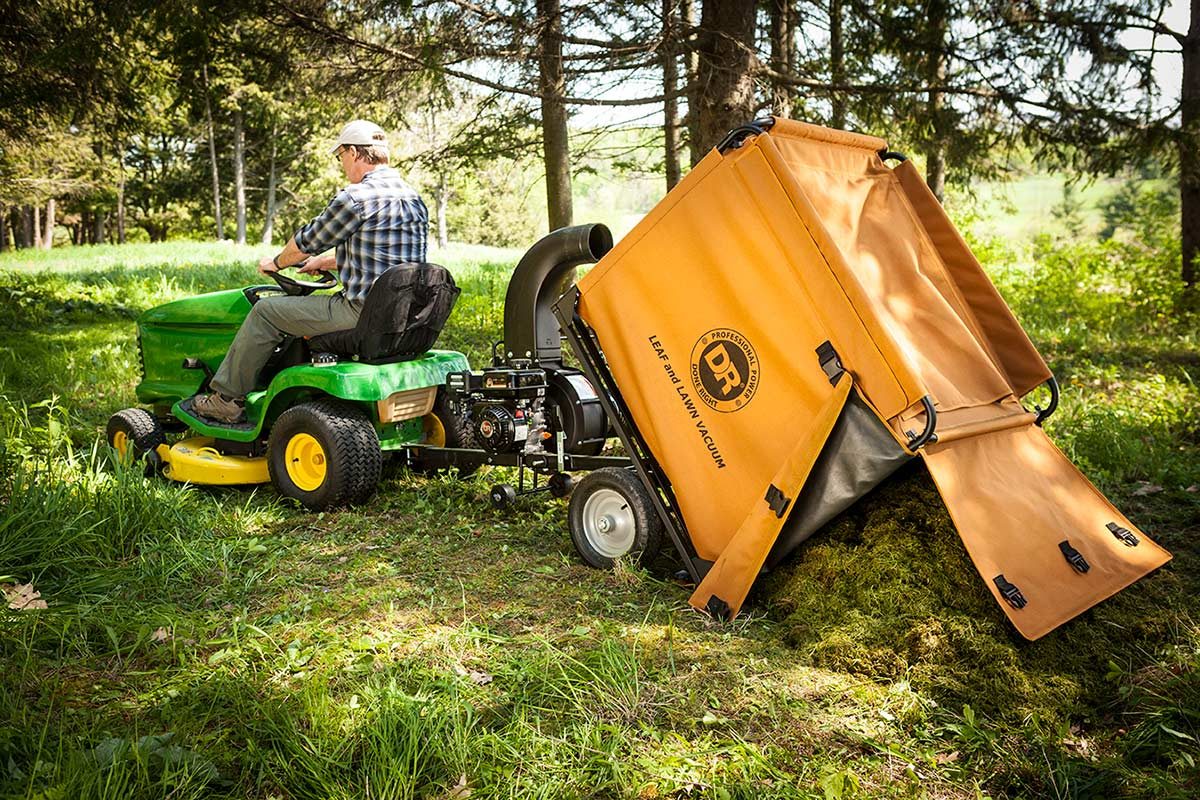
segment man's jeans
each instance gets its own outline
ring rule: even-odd
[[[362,301],[350,301],[340,294],[335,295],[279,296],[264,297],[255,304],[241,326],[229,350],[210,383],[211,388],[228,397],[239,399],[254,389],[259,373],[270,357],[275,347],[288,336],[312,336],[353,328],[357,323],[362,307]]]

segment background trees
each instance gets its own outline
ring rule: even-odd
[[[2,246],[46,244],[46,224],[65,241],[122,241],[131,230],[152,238],[181,235],[268,241],[321,203],[338,178],[314,144],[351,116],[373,117],[405,139],[403,162],[431,198],[441,240],[478,229],[454,203],[479,203],[505,163],[542,171],[542,187],[519,197],[487,195],[489,204],[545,203],[545,226],[567,225],[575,219],[572,186],[618,129],[647,131],[644,154],[610,161],[638,171],[649,157],[670,188],[682,175],[679,154],[685,146],[693,164],[735,125],[768,112],[878,133],[920,158],[934,192],[1003,170],[1014,152],[1100,174],[1151,158],[1180,178],[1183,281],[1193,284],[1200,241],[1200,169],[1197,162],[1200,110],[1199,0],[1185,32],[1163,23],[1164,0],[1056,0],[998,5],[967,0],[596,0],[356,0],[331,6],[311,0],[199,3],[194,0],[119,0],[83,7],[52,0],[16,7],[0,35],[0,161]],[[1162,53],[1178,52],[1178,75],[1164,79]],[[1163,85],[1178,82],[1181,100],[1163,96]],[[52,139],[74,155],[47,150]],[[76,153],[80,136],[92,155]]]

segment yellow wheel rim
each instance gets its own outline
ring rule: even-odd
[[[439,418],[434,414],[427,414],[422,418],[423,426],[422,443],[430,446],[439,447],[444,447],[446,443],[445,427]]]
[[[128,435],[125,431],[119,431],[114,432],[111,443],[112,447],[116,450],[119,459],[122,463],[127,464],[131,463],[132,450]]]
[[[297,433],[288,440],[285,450],[286,467],[289,478],[300,490],[308,492],[313,491],[320,487],[325,480],[327,468],[326,454],[319,441],[308,433]]]

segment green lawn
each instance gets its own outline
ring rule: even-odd
[[[1182,317],[1151,271],[1167,274],[1168,251],[1057,241],[1036,252],[980,241],[1000,285],[1063,382],[1063,404],[1047,430],[1119,506],[1176,555],[1169,566],[1035,644],[1019,640],[975,573],[925,477],[908,469],[809,540],[788,565],[760,583],[744,617],[718,625],[686,608],[689,590],[668,580],[671,564],[601,573],[581,566],[567,539],[564,502],[538,496],[503,514],[486,503],[488,486],[508,477],[487,471],[467,481],[389,470],[379,493],[362,508],[313,515],[282,501],[271,491],[208,490],[151,480],[113,465],[100,441],[107,414],[133,403],[137,373],[133,318],[143,308],[187,294],[251,282],[260,248],[178,243],[7,255],[0,264],[0,581],[34,584],[49,608],[0,614],[0,796],[31,798],[465,798],[521,797],[758,798],[1195,797],[1200,791],[1200,388],[1200,345],[1194,318]],[[500,331],[504,289],[519,253],[457,246],[430,257],[452,267],[465,293],[441,342],[482,364]]]

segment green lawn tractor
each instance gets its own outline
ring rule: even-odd
[[[233,425],[217,423],[192,413],[191,401],[208,383],[253,304],[272,294],[305,295],[337,285],[329,272],[319,281],[302,281],[274,272],[275,284],[214,292],[165,304],[144,312],[137,321],[142,380],[136,388],[137,399],[150,408],[128,408],[111,416],[106,438],[124,460],[146,458],[148,468],[176,481],[205,485],[244,485],[271,482],[279,492],[314,511],[367,499],[377,487],[384,453],[417,444],[456,447],[466,442],[448,410],[444,387],[448,374],[469,371],[468,359],[459,352],[430,350],[459,293],[447,271],[435,265],[401,265],[389,271],[372,287],[356,329],[312,338],[290,338],[277,347],[246,402],[246,422]],[[410,330],[402,336],[379,336],[379,320],[412,314]],[[174,442],[168,441],[168,433],[183,433]]]

